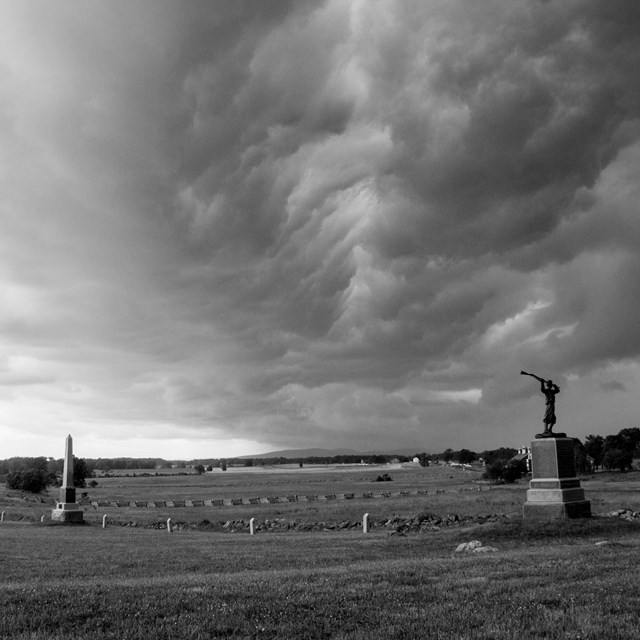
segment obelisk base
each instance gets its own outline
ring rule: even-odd
[[[64,486],[60,488],[60,500],[56,504],[56,508],[52,510],[52,520],[64,523],[83,523],[83,512],[76,500],[76,494],[75,487],[69,486]]]
[[[546,438],[532,442],[532,478],[527,495],[527,501],[523,507],[523,517],[527,520],[542,520],[587,517],[591,516],[590,501],[586,500],[584,492],[576,475],[574,456],[574,441],[570,438]]]
[[[78,503],[57,503],[56,508],[52,510],[52,514],[51,516],[52,520],[64,523],[83,523],[83,512]]]

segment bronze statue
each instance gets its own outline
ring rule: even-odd
[[[534,374],[521,371],[521,375],[527,375],[532,377],[541,382],[541,392],[545,395],[546,401],[546,409],[543,421],[545,426],[543,434],[539,434],[540,437],[558,437],[565,434],[554,434],[552,430],[556,422],[555,407],[555,396],[560,392],[560,388],[550,380],[545,380]]]

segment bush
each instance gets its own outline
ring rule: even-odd
[[[16,471],[7,475],[6,485],[9,489],[20,490],[35,493],[39,493],[46,489],[50,482],[50,478],[48,473],[41,469],[32,469],[27,471]]]
[[[500,482],[512,483],[526,474],[527,470],[525,461],[503,460],[496,460],[487,466],[483,476],[484,478]]]
[[[385,473],[385,474],[377,476],[376,481],[377,482],[392,481],[392,478],[389,476],[390,475]]]

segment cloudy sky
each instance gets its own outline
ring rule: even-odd
[[[638,0],[245,0],[174,2],[158,0],[0,0],[0,459],[14,455],[63,455],[65,435],[71,433],[79,456],[220,457],[311,446],[365,450],[470,448],[475,450],[527,444],[542,427],[544,399],[535,380],[519,375],[522,368],[559,383],[557,430],[582,438],[640,425],[640,7]]]

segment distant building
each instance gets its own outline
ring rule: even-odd
[[[531,472],[531,449],[525,446],[518,449],[518,453],[513,456],[511,460],[516,461],[520,461],[525,460],[526,462],[528,472]]]

